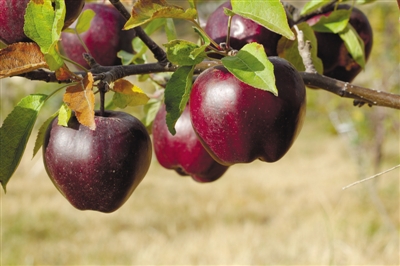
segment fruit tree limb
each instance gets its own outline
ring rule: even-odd
[[[322,89],[343,97],[348,98],[354,99],[354,105],[361,106],[366,103],[371,106],[380,106],[392,108],[400,110],[400,95],[390,93],[366,88],[346,82],[335,79],[316,73],[299,72],[306,86],[313,89]]]
[[[150,50],[153,54],[155,58],[158,62],[168,62],[166,54],[164,50],[147,35],[143,29],[139,26],[134,28],[137,37],[139,37]],[[128,11],[119,0],[109,0],[112,4],[120,13],[126,20],[130,19],[131,15]]]

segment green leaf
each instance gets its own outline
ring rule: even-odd
[[[170,41],[177,39],[177,35],[175,25],[173,19],[167,17],[165,27],[165,31],[167,36],[167,40]]]
[[[76,33],[80,34],[85,32],[90,29],[91,23],[96,14],[93,10],[89,9],[87,9],[83,11],[78,18],[77,23],[75,27]]]
[[[343,31],[339,33],[339,35],[344,42],[345,45],[348,51],[351,55],[354,60],[364,69],[365,67],[365,49],[363,40],[361,38],[355,29],[349,24],[348,24],[346,29]]]
[[[68,126],[68,121],[70,120],[72,113],[71,109],[64,103],[63,103],[60,108],[58,112],[58,125],[66,127]]]
[[[200,35],[202,42],[204,46],[209,46],[211,42],[208,36],[204,31],[204,30],[201,29],[197,27],[193,27],[194,31]]]
[[[206,46],[201,46],[200,48],[197,44],[184,40],[173,40],[168,43],[163,45],[167,48],[167,57],[170,62],[177,65],[184,66],[189,66],[197,64],[203,61],[207,56],[205,52]]]
[[[6,191],[6,185],[19,164],[27,144],[30,135],[38,115],[38,113],[48,96],[41,94],[33,94],[22,99],[4,121],[3,125],[0,129],[0,181],[5,191]]]
[[[304,15],[308,13],[312,12],[330,3],[326,0],[311,0],[313,1],[309,1],[306,3],[301,11],[300,15]]]
[[[40,1],[30,1],[27,6],[25,15],[24,32],[27,36],[38,44],[42,52],[45,56],[46,61],[49,66],[50,70],[56,70],[63,66],[64,62],[57,51],[57,43],[60,38],[62,28],[64,24],[65,13],[66,11],[64,0],[55,0],[55,9],[53,8],[51,0],[42,0]]]
[[[298,46],[298,40],[292,41],[285,38],[281,38],[278,43],[277,50],[279,56],[287,60],[294,65],[295,68],[299,71],[305,71],[305,67],[302,59],[299,53]],[[313,29],[305,22],[304,22],[297,25],[299,30],[303,31],[305,41],[307,40],[311,42],[311,55],[313,63],[318,73],[323,74],[323,64],[321,59],[317,55],[317,40],[314,33]]]
[[[135,54],[130,53],[123,50],[121,50],[117,53],[117,57],[121,59],[122,65],[129,65],[132,61],[133,63],[134,57],[135,59]]]
[[[151,126],[159,109],[160,109],[161,103],[161,101],[156,99],[150,99],[144,107],[143,110],[145,114],[144,119],[143,117],[142,122],[147,128]]]
[[[188,0],[189,4],[191,8],[196,8],[196,5],[195,0]]]
[[[295,37],[288,24],[285,10],[282,4],[279,0],[256,1],[231,0],[232,7],[232,11],[236,14],[252,20],[261,25],[262,25],[272,31],[284,36],[289,39],[293,40]]]
[[[48,127],[55,117],[57,117],[58,113],[58,111],[55,113],[46,120],[41,126],[38,131],[33,151],[33,155],[32,158],[34,157],[43,145],[45,135]]]
[[[278,93],[275,82],[274,69],[272,63],[268,59],[265,53],[263,46],[257,43],[251,43],[246,45],[234,56],[229,56],[222,58],[222,62],[229,72],[230,72],[237,78],[243,82],[253,87],[271,92],[275,95],[278,95]]]
[[[338,33],[344,30],[345,30],[346,27],[350,18],[351,12],[351,10],[347,10],[341,9],[342,10],[337,10],[332,12],[329,16],[326,16],[322,15],[319,20],[316,24],[312,25],[313,30],[319,32]]]
[[[190,20],[194,20],[197,16],[197,12],[195,8],[190,8],[186,10],[178,6],[168,4],[165,0],[138,0],[134,5],[132,9],[131,18],[127,22],[124,27],[125,30],[130,29],[135,27],[140,26],[154,19],[161,18],[173,18]]]
[[[181,114],[185,108],[188,101],[192,85],[192,81],[194,69],[194,66],[181,66],[173,73],[169,81],[166,86],[165,93],[165,102],[167,114],[166,116],[166,120],[168,128],[172,135],[175,135],[176,131],[175,129],[175,125]]]

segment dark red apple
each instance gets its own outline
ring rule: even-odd
[[[234,49],[238,50],[248,43],[255,42],[259,43],[263,45],[266,53],[269,56],[277,56],[277,45],[281,35],[271,31],[251,20],[242,17],[238,15],[234,15],[231,22],[230,41],[230,46]],[[209,37],[219,44],[225,42],[226,42],[228,21],[228,16],[224,14],[224,8],[233,9],[229,0],[218,7],[209,17],[206,24],[205,30]],[[293,21],[289,20],[289,25],[293,25]]]
[[[322,60],[324,68],[324,75],[347,82],[351,82],[362,70],[361,66],[354,60],[346,48],[344,43],[338,34],[319,32],[315,32],[318,43],[318,57]],[[360,36],[364,43],[365,53],[365,59],[368,59],[372,48],[373,40],[373,32],[368,19],[363,12],[355,7],[353,7],[349,22],[354,28]],[[331,11],[326,13],[318,15],[308,20],[308,24],[312,26],[318,22],[322,16],[328,16],[333,12]],[[344,9],[348,10],[352,7],[348,5],[339,5],[337,9]]]
[[[25,10],[28,4],[29,0],[0,0],[0,40],[7,44],[16,43],[14,42],[30,41],[23,32]],[[85,0],[65,0],[66,12],[63,29],[67,28],[70,25],[74,22],[79,15],[85,3]]]
[[[287,60],[277,57],[269,57],[274,67],[274,71],[279,97],[275,96],[269,92],[254,88],[242,82],[232,75],[227,69],[222,66],[213,67],[201,73],[194,82],[190,96],[190,110],[192,125],[203,145],[216,161],[224,165],[232,165],[238,163],[248,163],[258,159],[268,162],[274,162],[283,157],[292,145],[302,126],[305,111],[306,95],[305,86],[301,77],[294,67]]]
[[[85,4],[85,0],[65,0],[66,9],[66,13],[64,23],[63,30],[69,27],[79,16]]]
[[[95,118],[96,130],[91,130],[78,122],[75,116],[71,117],[67,127],[59,126],[57,118],[53,120],[47,130],[43,147],[43,159],[46,171],[56,187],[73,206],[80,210],[92,210],[109,213],[114,211],[124,204],[147,173],[151,161],[152,151],[150,138],[143,124],[136,118],[126,113],[113,111],[106,111],[103,117],[97,111]]]
[[[117,65],[121,64],[120,58],[117,57],[117,53],[122,49],[132,52],[132,46],[131,42],[134,36],[134,30],[126,31],[122,30],[126,21],[121,15],[113,6],[99,3],[87,3],[83,9],[83,10],[92,9],[96,14],[92,21],[90,29],[80,35],[83,41],[86,45],[94,59],[101,65]],[[65,53],[67,57],[85,67],[89,69],[89,66],[82,55],[86,52],[75,33],[62,32],[61,42]]]
[[[174,169],[179,175],[190,175],[195,181],[202,182],[211,182],[216,180],[224,174],[228,168],[216,162],[208,153],[204,148],[195,133],[191,124],[190,118],[189,107],[185,109],[175,125],[176,134],[172,135],[168,130],[166,123],[166,112],[165,105],[163,105],[158,112],[153,124],[153,143],[155,155],[162,166],[167,169]]]

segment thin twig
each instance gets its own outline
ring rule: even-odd
[[[399,167],[400,167],[400,163],[399,165],[395,166],[380,173],[374,175],[370,177],[357,181],[346,186],[341,189],[344,190],[353,186],[369,180],[373,179],[386,173],[394,170]]]
[[[147,35],[143,29],[139,26],[134,28],[137,37],[139,37],[150,50],[153,54],[155,58],[158,62],[162,62],[166,64],[168,63],[167,57],[165,51]],[[120,1],[121,0],[109,0],[112,4],[121,14],[126,20],[130,19],[131,15],[128,11]]]

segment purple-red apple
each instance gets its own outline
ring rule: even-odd
[[[343,41],[338,34],[322,32],[315,32],[318,44],[318,57],[322,60],[324,68],[324,75],[347,82],[350,82],[361,72],[362,68],[352,57],[348,51]],[[373,40],[373,32],[368,19],[363,12],[355,7],[353,7],[349,22],[354,28],[362,39],[364,43],[365,59],[368,59],[372,48]],[[322,16],[328,16],[333,12],[329,10],[329,12],[312,17],[306,22],[311,26],[317,23]],[[352,7],[348,5],[339,5],[337,9],[344,9],[348,10]]]
[[[273,66],[279,96],[275,96],[270,92],[257,89],[240,81],[223,66],[212,67],[200,74],[194,82],[190,96],[190,114],[193,127],[203,145],[216,161],[224,165],[232,165],[238,163],[248,163],[258,159],[268,162],[274,162],[283,157],[292,145],[302,126],[305,111],[306,95],[305,86],[301,77],[294,67],[287,60],[277,57],[268,57]]]
[[[144,125],[136,118],[126,113],[113,111],[106,111],[103,117],[97,111],[95,117],[96,129],[92,130],[80,124],[73,115],[68,123],[68,127],[59,126],[57,118],[52,121],[46,132],[43,148],[43,159],[45,168],[51,180],[64,197],[75,207],[80,210],[92,210],[109,213],[114,211],[124,204],[145,176],[150,165],[152,153],[151,141]]]
[[[29,41],[23,30],[24,24],[24,20],[25,10],[27,7],[29,0],[0,0],[0,40],[7,44],[18,42]],[[67,28],[70,25],[74,22],[79,15],[85,3],[85,0],[65,0],[66,12],[63,29]]]
[[[122,30],[126,21],[118,11],[111,5],[96,3],[87,3],[83,9],[83,10],[92,9],[96,14],[92,21],[89,30],[81,34],[80,37],[87,47],[90,53],[97,62],[101,65],[117,65],[121,64],[121,60],[117,57],[117,53],[122,49],[126,49],[128,52],[132,52],[132,46],[131,42],[134,36],[134,30],[130,30],[126,31]],[[86,68],[90,67],[82,56],[86,52],[77,35],[73,33],[63,32],[62,34],[61,41],[64,52],[68,58],[78,63]]]
[[[158,161],[165,169],[174,169],[179,175],[190,175],[195,181],[202,182],[211,182],[216,180],[224,174],[228,168],[216,162],[208,153],[204,148],[195,133],[191,124],[189,109],[187,106],[175,125],[176,132],[175,136],[170,133],[166,124],[166,112],[165,105],[163,105],[158,112],[153,123],[153,141],[154,151]]]
[[[270,56],[277,56],[277,45],[281,35],[271,31],[264,27],[249,19],[244,18],[238,15],[232,17],[230,33],[230,47],[237,50],[241,49],[245,45],[252,42],[256,42],[262,44],[267,55]],[[228,24],[228,16],[224,12],[224,8],[233,9],[229,0],[218,7],[207,19],[205,30],[209,37],[219,44],[225,42],[227,38]],[[289,26],[294,23],[289,19]]]

